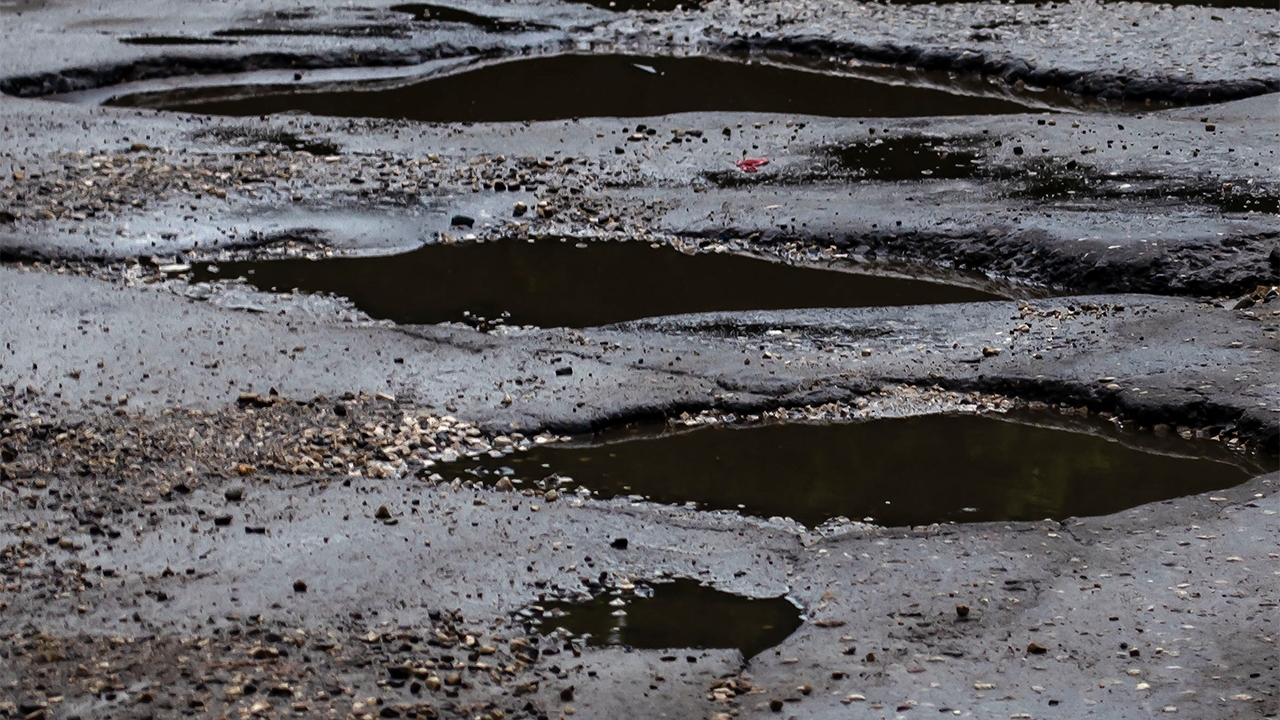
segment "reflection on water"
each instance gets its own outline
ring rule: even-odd
[[[561,627],[578,636],[587,635],[587,644],[595,646],[628,646],[638,648],[738,648],[746,659],[781,642],[801,624],[800,611],[785,598],[754,599],[712,589],[687,578],[638,588],[634,591],[602,594],[586,602],[557,601],[538,605],[544,612],[534,615],[533,622],[544,634]]]
[[[470,460],[459,466],[493,479],[500,473],[526,484],[572,478],[563,488],[587,487],[603,496],[640,495],[664,503],[696,502],[709,508],[738,509],[753,515],[790,517],[812,526],[834,517],[871,518],[883,525],[922,525],[937,522],[1029,520],[1110,514],[1140,504],[1235,486],[1252,476],[1235,457],[1216,443],[1119,433],[1101,425],[1076,426],[1076,432],[986,416],[933,415],[842,424],[774,424],[755,426],[720,426],[684,431],[627,430],[605,433],[585,442],[536,446],[528,452]]]
[[[957,94],[938,89],[893,84],[849,76],[772,65],[705,58],[676,58],[624,55],[569,55],[497,61],[458,73],[393,84],[352,83],[320,90],[294,86],[202,87],[120,96],[108,104],[178,110],[219,115],[253,116],[289,112],[342,117],[373,117],[438,122],[481,122],[554,120],[582,117],[643,117],[698,111],[787,113],[839,117],[900,117],[1016,113],[1029,111],[1029,107],[1005,98]]]
[[[262,290],[326,292],[344,296],[369,315],[410,325],[508,316],[510,323],[543,326],[587,327],[640,318],[705,311],[829,307],[855,307],[997,300],[994,295],[964,286],[794,266],[731,254],[702,253],[687,255],[669,248],[633,242],[594,242],[582,247],[556,241],[534,242],[504,242],[429,245],[409,253],[391,257],[275,260],[221,263],[216,274],[206,265],[196,267],[195,281],[243,277]]]

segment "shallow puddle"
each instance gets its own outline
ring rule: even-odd
[[[1031,164],[1028,170],[1014,175],[1001,176],[1018,182],[1020,186],[1011,193],[1014,197],[1025,197],[1030,199],[1088,203],[1098,199],[1135,201],[1147,205],[1158,205],[1164,203],[1189,203],[1212,207],[1223,213],[1254,213],[1273,214],[1280,213],[1280,196],[1254,191],[1248,184],[1224,183],[1218,180],[1200,180],[1193,184],[1186,182],[1171,187],[1160,175],[1146,174],[1104,175],[1093,169],[1075,162],[1046,161]]]
[[[519,487],[558,486],[564,493],[583,485],[604,497],[635,495],[674,505],[691,501],[711,509],[739,509],[751,515],[791,517],[811,527],[837,515],[889,526],[914,526],[937,522],[1010,521],[1110,514],[1140,504],[1235,486],[1251,476],[1239,459],[1215,443],[1119,432],[1101,424],[1074,425],[1075,432],[987,416],[935,415],[830,425],[778,424],[657,431],[643,428],[606,432],[586,442],[537,446],[527,452],[465,461],[457,467],[490,481],[506,475]]]
[[[615,594],[602,594],[586,602],[551,602],[541,604],[542,616],[535,615],[531,623],[544,635],[561,626],[578,636],[586,635],[587,644],[593,646],[625,646],[648,649],[686,649],[738,648],[747,659],[781,642],[802,624],[798,608],[784,598],[754,599],[705,587],[690,579],[681,579]]]
[[[222,38],[313,36],[320,36],[353,38],[370,37],[403,39],[410,37],[403,29],[396,27],[387,27],[372,25],[351,25],[321,28],[290,28],[286,27],[268,28],[234,28],[212,32],[215,37]]]
[[[830,154],[835,163],[833,175],[892,181],[930,179],[965,179],[978,176],[982,172],[980,151],[972,148],[954,148],[940,138],[903,137],[886,140],[874,140],[831,149]]]
[[[679,10],[698,10],[704,4],[704,0],[569,0],[575,2],[587,4],[603,9],[619,12],[638,11],[669,12]]]
[[[852,307],[983,301],[998,297],[973,288],[925,281],[795,266],[731,254],[702,253],[687,255],[669,248],[634,242],[596,242],[579,245],[557,241],[526,242],[504,241],[450,245],[434,244],[397,256],[314,260],[298,259],[221,263],[214,274],[208,264],[195,266],[195,281],[244,277],[260,290],[326,292],[349,298],[358,308],[376,318],[407,324],[493,320],[504,317],[509,325],[586,327],[642,318],[695,312],[820,307]]]
[[[158,36],[151,35],[147,36],[123,37],[118,39],[123,44],[150,46],[189,45],[226,45],[235,44],[234,40],[203,38],[179,36]]]
[[[565,119],[579,117],[642,117],[694,111],[769,112],[841,117],[904,117],[1028,112],[1029,107],[1004,98],[954,94],[938,89],[892,84],[798,68],[704,58],[669,58],[622,55],[562,55],[487,63],[458,73],[394,84],[382,83],[351,83],[319,90],[284,86],[201,87],[119,96],[107,104],[225,115],[248,116],[290,112],[346,117],[374,117],[436,122],[486,122]]]
[[[830,178],[899,181],[934,179],[971,179],[983,181],[1009,181],[1015,184],[1008,193],[1014,197],[1054,201],[1135,200],[1149,205],[1165,202],[1190,203],[1213,207],[1224,213],[1280,213],[1280,197],[1255,191],[1246,184],[1213,182],[1194,185],[1184,183],[1172,186],[1161,176],[1146,174],[1111,175],[1073,160],[1033,161],[1018,170],[986,164],[984,149],[994,141],[975,138],[942,139],[909,136],[876,140],[826,148],[828,165],[799,179],[813,181]],[[742,173],[708,173],[709,179],[726,186],[745,185],[760,181]]]
[[[779,182],[790,183],[809,183],[833,180],[919,181],[926,180],[983,179],[986,172],[984,155],[973,138],[957,138],[949,140],[916,136],[892,138],[881,138],[843,145],[828,146],[823,152],[823,162],[815,164],[803,171],[776,177],[767,173],[751,174],[722,170],[706,171],[702,176],[719,187],[746,187]]]
[[[546,28],[546,25],[521,20],[481,15],[450,7],[420,3],[393,5],[389,10],[411,15],[413,20],[420,22],[461,23],[497,32],[507,32],[527,29]]]

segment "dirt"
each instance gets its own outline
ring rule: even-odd
[[[167,3],[130,2],[95,8],[30,1],[1,7],[0,303],[7,311],[0,364],[0,709],[2,717],[617,717],[893,717],[943,711],[968,717],[1123,718],[1160,712],[1200,718],[1274,717],[1276,575],[1280,237],[1276,229],[1275,10],[1124,3],[910,5],[710,2],[664,11],[554,2],[470,4],[450,19],[321,3],[305,11],[272,3],[199,5],[176,17]],[[818,525],[632,499],[487,488],[453,473],[450,459],[638,422],[866,421],[929,413],[1001,413],[1016,408],[1113,421],[1132,434],[1196,437],[1261,468],[1243,485],[1088,518],[891,528],[848,520]],[[182,279],[192,263],[401,253],[429,244],[498,240],[640,241],[690,253],[727,253],[947,281],[980,276],[1008,300],[947,305],[726,312],[655,318],[584,329],[392,324],[340,298]],[[458,125],[300,116],[219,118],[97,106],[117,92],[159,90],[242,70],[261,83],[401,82],[417,73],[458,73],[474,61],[566,51],[741,60],[741,53],[929,87],[985,88],[1038,110],[995,117],[843,119],[752,111]],[[804,620],[787,639],[747,660],[737,649],[629,649],[528,632],[529,607],[683,577],[748,598],[787,598]],[[950,147],[981,168],[908,178],[833,161],[881,139],[905,148]],[[769,159],[752,174],[734,165],[745,157]]]

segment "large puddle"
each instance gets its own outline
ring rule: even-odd
[[[531,621],[537,630],[545,634],[562,627],[577,636],[586,636],[586,644],[593,646],[625,646],[648,649],[683,649],[738,648],[747,659],[781,642],[802,623],[798,608],[784,598],[753,599],[705,587],[692,580],[680,579],[676,581],[638,587],[633,591],[600,595],[587,602],[558,601],[539,604]]]
[[[557,487],[562,494],[584,486],[604,497],[632,495],[670,504],[693,502],[710,509],[738,509],[757,516],[787,516],[811,526],[838,516],[890,526],[913,526],[941,522],[1009,521],[1103,515],[1150,502],[1231,487],[1252,477],[1242,460],[1215,443],[1116,431],[1101,424],[1074,425],[1070,430],[987,416],[936,415],[831,425],[789,424],[708,427],[692,430],[629,429],[607,432],[585,442],[536,446],[527,452],[463,461],[457,468],[492,481],[506,476],[518,487]]]
[[[983,301],[998,297],[974,288],[918,280],[795,266],[726,253],[685,254],[672,249],[635,242],[576,243],[547,240],[534,243],[513,241],[429,245],[409,253],[393,256],[314,260],[298,259],[222,263],[195,267],[195,281],[244,277],[261,290],[333,293],[347,298],[369,315],[403,324],[426,324],[504,319],[505,323],[546,327],[588,327],[641,318],[694,312],[822,307],[853,307]]]
[[[461,23],[496,32],[507,32],[531,29],[538,29],[548,27],[541,24],[516,19],[481,15],[450,7],[432,4],[417,3],[390,6],[391,11],[409,14],[416,22],[441,23]]]
[[[1076,202],[1087,205],[1100,200],[1126,200],[1147,205],[1193,203],[1217,209],[1224,213],[1280,213],[1280,198],[1247,185],[1206,178],[1172,185],[1163,177],[1151,174],[1109,174],[1074,160],[1049,159],[1032,161],[1016,171],[997,165],[989,165],[986,156],[998,140],[975,137],[938,138],[911,136],[877,139],[826,148],[826,165],[812,169],[802,180],[813,181],[828,179],[863,179],[887,181],[905,181],[935,179],[967,179],[979,181],[1011,181],[1010,196],[1066,204]],[[708,177],[718,184],[728,186],[748,185],[760,181],[741,173],[708,173]]]
[[[466,71],[422,79],[341,84],[310,88],[278,85],[199,87],[119,96],[108,104],[237,116],[256,116],[273,113],[302,112],[324,116],[393,118],[432,122],[482,122],[555,120],[579,117],[642,117],[697,111],[786,113],[840,117],[901,117],[1017,113],[1031,109],[1008,98],[955,94],[934,88],[918,87],[757,62],[742,62],[705,58],[672,58],[624,55],[585,56],[573,54],[482,63]]]

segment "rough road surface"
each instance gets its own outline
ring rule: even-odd
[[[668,717],[911,717],[922,712],[981,718],[1274,717],[1280,710],[1275,623],[1280,622],[1280,473],[1275,472],[1280,416],[1280,254],[1276,10],[1116,3],[902,5],[714,2],[673,12],[621,12],[561,2],[470,3],[446,22],[324,1],[302,9],[280,2],[78,4],[21,0],[0,4],[0,309],[0,685],[0,717]],[[1114,418],[1127,430],[1215,438],[1258,476],[1241,486],[1097,518],[893,529],[840,520],[819,527],[637,500],[496,490],[462,481],[450,461],[630,422],[864,421],[923,412],[998,413],[1014,407],[1044,414]],[[242,282],[187,283],[184,265],[199,260],[401,252],[424,244],[499,238],[628,241],[971,282],[977,274],[1010,300],[974,304],[682,315],[586,329],[396,325],[371,319],[342,298],[259,292]],[[562,52],[742,57],[868,73],[1017,99],[1034,111],[998,117],[847,119],[744,113],[456,125],[293,116],[222,118],[96,106],[125,82],[140,91],[243,70],[256,82],[316,82],[454,71],[472,62]],[[780,645],[748,660],[734,650],[595,649],[563,637],[531,635],[520,612],[535,603],[683,576],[750,597],[790,597],[806,622]],[[980,172],[942,178],[840,163],[880,142],[981,158]],[[771,160],[758,174],[734,167],[746,155]]]

